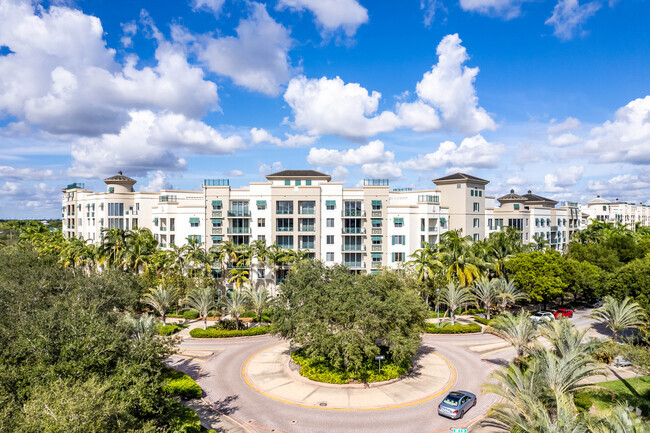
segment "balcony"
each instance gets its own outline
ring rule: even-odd
[[[227,213],[228,217],[234,218],[238,217],[249,218],[251,217],[251,212],[247,210],[229,210]]]
[[[302,249],[315,249],[315,244],[313,243],[302,243],[304,244],[299,244],[299,248]]]
[[[551,231],[558,231],[558,226],[552,226],[551,229]]]
[[[314,215],[315,213],[315,209],[313,208],[302,208],[304,209],[299,209],[299,212],[297,212],[301,215]]]
[[[380,228],[372,228],[371,233],[374,235],[381,235],[382,233],[382,229]]]
[[[429,227],[428,231],[431,232],[436,232],[438,231],[438,227]],[[490,228],[491,230],[491,227]]]
[[[250,234],[251,232],[251,228],[249,227],[230,227],[226,230],[228,234]]]
[[[341,213],[342,217],[357,217],[361,218],[366,216],[366,212],[361,210],[342,210]]]
[[[279,232],[293,232],[293,227],[276,227],[276,231]]]
[[[374,252],[382,252],[383,247],[381,246],[383,245],[372,245],[372,247],[371,251]]]
[[[366,250],[366,246],[364,245],[347,245],[343,244],[342,249],[342,251],[347,252],[365,252]]]
[[[365,228],[353,227],[343,227],[342,229],[342,233],[345,234],[365,234],[366,232]]]
[[[315,227],[313,226],[299,226],[298,232],[313,232],[315,231]]]
[[[161,195],[163,196],[159,196],[159,203],[176,203],[178,202],[177,197],[176,195]]]
[[[222,211],[220,210],[214,211],[213,209],[212,213],[212,217],[215,218],[221,218],[222,216]]]
[[[160,226],[159,229],[161,231],[167,231],[167,227],[165,226]]]
[[[371,212],[371,216],[374,218],[381,218],[382,216],[382,211],[380,210],[374,210]]]
[[[214,235],[221,235],[223,231],[223,228],[221,227],[213,227],[211,230],[211,234]]]
[[[365,262],[345,262],[344,260],[343,265],[352,269],[364,269],[367,267],[366,266]]]
[[[380,262],[372,262],[371,264],[371,268],[374,269],[380,269],[382,267],[382,263]]]
[[[435,203],[435,204],[439,203],[439,196],[435,195],[419,195],[418,198],[418,202],[423,203]]]

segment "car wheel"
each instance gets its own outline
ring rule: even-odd
[[[573,318],[573,313],[571,313],[569,317],[569,318]]]

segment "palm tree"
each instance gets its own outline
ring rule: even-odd
[[[244,266],[240,266],[240,262],[238,262],[236,267],[229,270],[230,277],[228,281],[230,283],[234,283],[237,291],[239,291],[243,285],[249,283],[249,272],[248,268]]]
[[[158,312],[161,316],[163,325],[166,325],[166,313],[173,304],[176,299],[178,292],[177,288],[167,287],[161,284],[156,289],[151,289],[149,293],[145,294],[142,299],[142,302],[150,306]]]
[[[496,284],[497,290],[497,297],[500,301],[502,311],[505,311],[505,309],[509,304],[513,304],[518,301],[527,299],[528,297],[524,291],[520,290],[515,284],[513,280],[509,281],[504,278],[498,279]]]
[[[517,316],[513,315],[507,312],[500,315],[491,322],[486,331],[496,335],[512,345],[517,354],[517,362],[520,362],[521,359],[530,349],[537,336],[534,325],[528,314],[522,310]]]
[[[246,290],[244,293],[246,297],[247,297],[258,317],[258,321],[261,322],[264,309],[268,306],[271,298],[269,292],[264,288],[253,290]]]
[[[112,266],[120,262],[122,255],[126,248],[125,231],[117,228],[113,228],[111,229],[102,229],[102,240],[100,248],[101,253],[105,259],[108,266]]]
[[[455,325],[455,310],[462,305],[474,301],[474,297],[468,288],[460,286],[451,281],[442,291],[440,295],[440,302],[448,307],[450,313],[451,325]]]
[[[412,259],[408,262],[415,268],[416,277],[426,295],[425,301],[428,308],[428,293],[425,289],[429,281],[433,280],[435,277],[436,271],[442,268],[442,263],[437,258],[436,246],[424,242],[422,248],[417,250],[409,256]]]
[[[610,296],[607,296],[602,307],[595,310],[590,316],[594,318],[598,321],[605,324],[612,332],[612,339],[616,343],[618,333],[626,329],[641,326],[645,317],[644,311],[640,305],[632,300],[632,298],[627,297],[621,301],[619,301]]]
[[[154,317],[146,313],[137,318],[131,315],[128,315],[124,318],[127,324],[132,327],[133,333],[133,337],[138,340],[141,340],[149,336],[153,335],[155,327],[155,322]]]
[[[542,235],[533,235],[532,239],[535,243],[535,245],[534,249],[538,251],[542,251],[549,247],[550,245],[549,241],[544,238],[542,233]]]
[[[253,257],[256,258],[255,267],[259,269],[266,269],[267,252],[268,248],[265,240],[256,240],[252,242],[251,248]]]
[[[273,244],[267,248],[266,257],[267,257],[267,261],[274,274],[274,281],[277,281],[278,277],[278,273],[281,266],[285,263],[286,259],[286,251],[282,248],[275,244]]]
[[[650,427],[647,423],[631,414],[625,403],[618,403],[602,416],[594,417],[589,423],[588,431],[591,433],[650,433]]]
[[[239,330],[239,318],[241,314],[244,310],[246,299],[244,295],[240,291],[236,290],[231,290],[226,296],[223,301],[223,305],[226,310],[227,314],[229,314],[233,317],[235,317],[237,328]]]
[[[145,273],[148,273],[152,264],[157,249],[158,243],[149,229],[145,228],[141,228],[136,230],[131,230],[125,234],[126,247],[123,253],[122,266],[132,269],[135,273],[139,273],[142,267]]]
[[[476,281],[472,292],[480,309],[481,304],[485,307],[487,320],[490,320],[490,309],[493,303],[495,303],[498,298],[498,290],[496,280],[490,280],[484,276]]]
[[[193,276],[200,276],[208,274],[211,269],[209,260],[204,248],[203,247],[201,242],[195,238],[187,237],[187,245],[184,245],[186,265],[190,275]]]
[[[203,329],[207,329],[207,316],[216,308],[216,297],[215,290],[210,287],[199,287],[191,291],[183,301],[186,309],[196,311],[203,319]]]
[[[447,268],[446,274],[448,281],[455,279],[464,287],[470,285],[474,279],[479,277],[480,273],[477,263],[479,262],[471,250],[471,236],[461,237],[458,231],[448,231],[441,236],[440,255],[440,260]]]

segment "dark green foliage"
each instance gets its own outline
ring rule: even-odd
[[[611,272],[620,267],[622,264],[618,257],[617,252],[603,245],[596,243],[583,244],[575,242],[571,242],[568,247],[568,252],[567,257],[580,262],[587,262],[592,264],[607,272]]]
[[[435,324],[427,323],[426,326],[426,333],[435,334],[457,334],[474,333],[481,332],[482,328],[479,324],[463,324],[457,323],[452,326],[450,324],[446,324],[439,328]]]
[[[602,296],[603,292],[604,281],[605,272],[596,266],[586,261],[582,262],[569,258],[564,261],[564,278],[568,285],[567,291],[573,295],[575,301],[579,296],[584,299],[593,299]]]
[[[612,274],[606,283],[606,293],[618,299],[622,299],[628,296],[632,297],[643,307],[650,312],[650,256],[640,259],[635,260],[622,267]]]
[[[574,403],[579,412],[586,412],[592,407],[593,403],[591,398],[588,393],[584,392],[581,392],[574,394]]]
[[[51,432],[109,432],[116,431],[149,432],[166,430],[173,420],[169,412],[174,399],[163,392],[161,376],[165,369],[163,361],[173,350],[171,340],[157,337],[134,338],[133,328],[124,319],[123,311],[133,309],[137,304],[142,290],[137,276],[111,270],[89,276],[83,273],[64,270],[46,256],[40,259],[29,246],[17,244],[0,250],[0,307],[4,313],[0,317],[0,431]]]
[[[253,311],[245,311],[244,313],[240,315],[240,318],[253,318],[257,317],[256,313]]]
[[[366,363],[387,348],[386,359],[399,364],[409,361],[418,349],[425,316],[425,305],[416,292],[404,287],[403,279],[394,273],[384,273],[377,275],[355,275],[343,266],[326,267],[320,262],[314,261],[296,264],[281,286],[279,295],[276,299],[273,315],[276,334],[304,348],[305,355],[313,359],[326,358],[331,366],[345,371],[360,371]]]
[[[185,311],[184,313],[183,311],[182,317],[188,320],[191,320],[196,319],[199,317],[199,313],[195,311]]]
[[[173,421],[170,425],[170,432],[177,433],[200,433],[205,431],[201,425],[199,417],[193,410],[178,402],[173,402],[171,408],[169,415]]]
[[[211,327],[205,330],[198,328],[192,329],[190,332],[190,336],[196,338],[225,338],[249,336],[262,335],[270,332],[270,326],[261,326],[247,329],[248,330],[220,330]]]
[[[236,330],[244,330],[248,328],[245,323],[230,319],[231,320],[222,320],[218,322],[218,323],[208,328],[213,328],[219,330],[231,331]]]
[[[536,251],[520,254],[506,262],[506,268],[510,277],[520,289],[524,290],[531,301],[545,304],[563,295],[569,285],[564,276],[564,260],[560,253],[554,250],[548,249],[542,252]]]
[[[181,330],[182,328],[177,325],[169,324],[168,325],[162,326],[163,325],[158,326],[158,334],[164,336],[169,336]]]
[[[179,371],[172,369],[168,369],[163,375],[163,391],[171,395],[177,396],[190,399],[199,398],[202,396],[202,391],[199,385],[189,376]]]
[[[344,384],[357,382],[366,383],[370,383],[390,380],[399,377],[407,372],[410,365],[410,361],[399,365],[390,362],[382,363],[380,375],[377,361],[367,361],[361,369],[352,372],[332,367],[324,357],[313,359],[305,355],[304,350],[300,349],[291,354],[293,361],[301,367],[300,374],[308,379],[320,382],[336,384]]]

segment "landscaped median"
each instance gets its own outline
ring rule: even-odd
[[[458,334],[477,333],[481,332],[482,328],[479,324],[463,324],[457,323],[453,325],[446,324],[438,328],[436,324],[426,323],[426,327],[425,332],[431,334]]]
[[[271,329],[271,326],[257,326],[259,327],[254,327],[244,330],[225,330],[208,327],[207,329],[195,328],[190,331],[190,336],[194,338],[226,338],[250,336],[261,335],[269,333]]]

